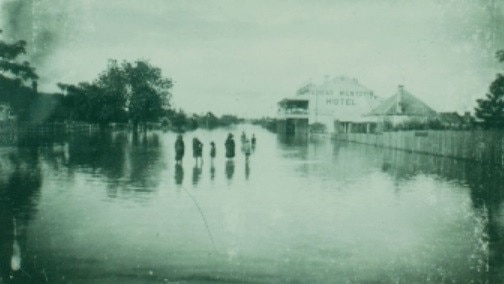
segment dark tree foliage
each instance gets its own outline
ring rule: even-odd
[[[222,126],[229,126],[233,124],[237,124],[241,122],[243,120],[234,115],[229,115],[229,114],[227,115],[222,115],[219,120],[219,124]]]
[[[481,122],[484,128],[504,128],[504,76],[501,74],[497,74],[497,78],[492,82],[489,88],[489,92],[486,94],[486,98],[477,100],[478,105],[475,110],[475,115]]]
[[[58,86],[60,89],[66,93],[62,102],[63,107],[66,112],[65,117],[70,120],[77,121],[90,121],[90,116],[93,111],[93,106],[96,102],[93,102],[93,87],[91,84],[82,82],[77,85],[70,85],[59,83]]]
[[[98,106],[97,123],[106,124],[110,122],[123,122],[127,121],[127,110],[126,112],[128,95],[128,82],[123,70],[115,60],[111,60],[106,71],[102,72],[94,83],[97,89],[97,96],[96,98]]]
[[[132,64],[128,62],[123,63],[122,68],[130,91],[129,96],[129,102],[128,106],[129,116],[135,126],[141,123],[145,125],[148,122],[158,121],[166,112],[170,106],[170,102],[171,95],[169,91],[173,85],[171,80],[163,77],[160,69],[151,65],[146,61],[139,60]]]
[[[211,129],[216,127],[219,126],[219,119],[211,112],[207,112],[207,114],[203,116],[201,121],[199,121],[199,125],[205,125],[205,127]]]
[[[126,113],[124,107],[124,103],[125,99],[116,93],[102,86],[97,82],[93,83],[79,83],[77,86],[71,85],[58,84],[59,87],[67,93],[62,102],[62,107],[66,113],[65,117],[70,120],[76,121],[80,121],[105,125],[111,122],[122,122],[126,121]]]
[[[491,84],[489,88],[489,92],[486,94],[486,98],[477,100],[477,106],[475,109],[475,115],[476,117],[484,128],[489,129],[504,128],[504,76],[501,74],[497,74],[496,78]],[[499,62],[504,62],[504,50],[500,50],[496,52],[496,57]]]
[[[218,119],[212,112],[208,112],[205,114],[193,114],[192,118],[196,121],[198,126],[200,126],[204,128],[210,129],[214,128],[218,126]]]
[[[277,125],[278,121],[274,118],[265,117],[258,119],[253,119],[251,124],[263,126],[262,127],[267,129],[272,132],[276,133],[277,131]]]
[[[224,115],[220,117],[218,117],[211,112],[207,112],[206,114],[202,114],[198,115],[197,114],[193,115],[193,119],[197,122],[196,126],[211,129],[218,127],[225,127],[229,126],[233,124],[237,124],[244,121],[243,120],[243,119],[238,118],[237,116],[231,115]]]
[[[191,130],[196,130],[199,126],[198,120],[196,115],[193,115],[190,119],[189,117],[188,123],[190,131]]]
[[[500,62],[504,62],[504,50],[500,50],[496,52],[496,56],[498,61]]]
[[[145,61],[138,61],[134,63],[124,62],[120,64],[114,60],[110,60],[106,70],[100,74],[96,80],[91,83],[82,82],[76,85],[57,84],[66,94],[58,112],[66,113],[67,119],[106,125],[112,122],[126,122],[129,118],[135,127],[140,123],[145,126],[147,122],[156,122],[166,115],[169,108],[171,95],[168,90],[172,87],[172,81],[163,77],[160,69],[151,65]]]
[[[193,117],[188,117],[188,116],[183,110],[179,109],[178,111],[170,111],[168,115],[168,117],[171,123],[172,128],[177,132],[182,133],[186,131],[194,130],[198,128],[198,122],[195,115],[191,116]]]
[[[188,127],[188,119],[186,113],[181,110],[177,111],[179,112],[174,112],[170,115],[170,119],[172,126],[174,130],[180,133],[184,132]]]
[[[7,43],[0,39],[0,103],[8,104],[21,120],[28,118],[29,114],[30,105],[36,95],[36,91],[33,89],[26,86],[30,80],[32,86],[36,86],[35,82],[38,78],[34,68],[26,61],[21,61],[20,57],[26,53],[26,42],[21,40],[13,43]]]

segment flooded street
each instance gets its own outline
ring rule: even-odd
[[[97,133],[90,135],[75,134],[55,143],[35,143],[21,147],[0,146],[0,268],[3,281],[11,280],[56,283],[216,282],[234,283],[503,283],[504,271],[504,175],[501,170],[482,164],[330,140],[324,138],[302,141],[283,139],[259,127],[244,125],[233,129],[201,130],[183,135],[187,151],[181,167],[175,164],[174,133],[152,132],[136,135],[127,132]],[[257,144],[248,162],[240,149],[240,135],[242,131],[257,137]],[[229,132],[234,133],[238,155],[230,163],[224,156],[224,142]],[[203,142],[203,164],[197,167],[192,156],[191,140],[195,135]],[[18,244],[20,269],[12,272],[14,243]],[[213,162],[209,156],[210,141],[216,142],[217,156]]]

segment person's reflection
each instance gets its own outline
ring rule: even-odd
[[[255,134],[253,134],[251,140],[252,153],[253,151],[254,153],[256,146],[256,139]]]
[[[192,182],[195,187],[198,183],[199,182],[202,171],[201,165],[200,165],[197,163],[196,163],[193,168],[192,178]]]
[[[245,164],[245,176],[246,180],[248,180],[250,175],[250,168],[248,160]]]
[[[210,167],[210,177],[212,181],[214,180],[215,176],[215,168],[213,164],[213,160]]]
[[[227,179],[230,180],[233,178],[234,170],[235,167],[234,162],[233,160],[227,160],[226,163],[225,168]]]
[[[176,164],[175,167],[175,182],[177,185],[181,185],[183,181],[184,176],[184,172],[183,168],[181,164]]]

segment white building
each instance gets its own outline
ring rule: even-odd
[[[290,111],[285,109],[286,101],[303,100],[308,101],[304,115],[308,120],[308,124],[321,123],[326,126],[326,131],[331,133],[347,131],[346,127],[352,123],[359,123],[372,122],[376,119],[365,115],[370,113],[380,102],[377,96],[375,96],[372,90],[360,84],[356,79],[352,79],[344,76],[340,76],[330,79],[327,76],[321,84],[310,83],[300,88],[295,97],[282,100],[279,111],[279,119],[285,118],[289,118]],[[297,110],[296,115],[297,118],[304,113]]]

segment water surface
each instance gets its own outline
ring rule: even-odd
[[[175,282],[274,283],[278,282],[321,283],[502,283],[504,272],[504,202],[502,170],[487,165],[323,139],[299,140],[282,138],[254,126],[241,126],[234,129],[206,131],[202,130],[185,134],[186,152],[182,165],[176,165],[174,159],[175,133],[156,131],[134,135],[128,132],[111,132],[76,134],[54,141],[32,140],[20,147],[0,146],[0,259],[1,277],[5,281],[64,283]],[[243,131],[256,135],[258,142],[248,163],[240,149],[239,135]],[[228,132],[235,133],[238,156],[230,162],[224,158],[224,142]],[[203,162],[196,165],[191,152],[191,139],[196,136],[204,143]],[[21,270],[11,271],[14,241],[20,249]],[[212,161],[209,156],[210,141],[217,143],[217,158]]]

